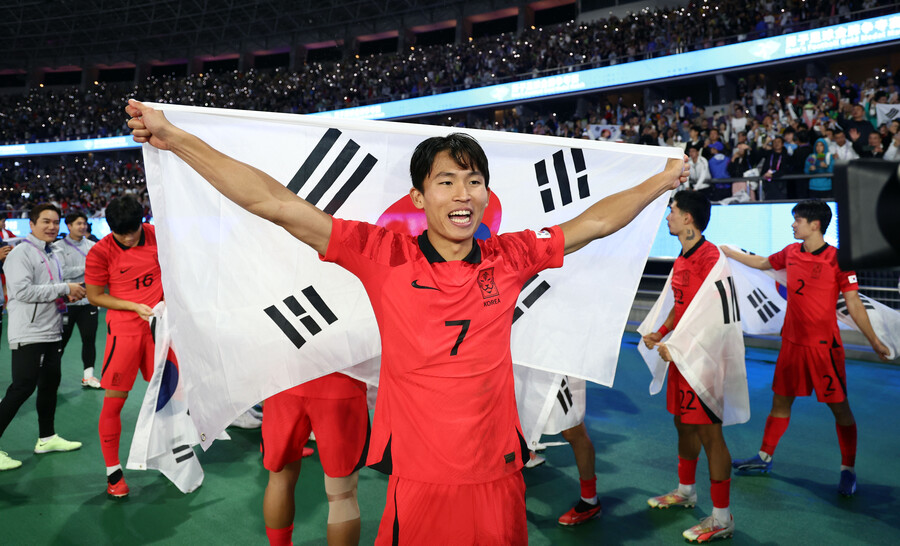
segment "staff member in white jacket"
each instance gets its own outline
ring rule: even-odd
[[[36,404],[39,428],[39,438],[34,449],[35,453],[75,450],[81,448],[81,443],[66,440],[56,434],[54,424],[57,394],[60,378],[62,319],[67,299],[82,299],[86,293],[85,288],[77,283],[64,283],[61,264],[51,245],[59,233],[60,210],[51,204],[41,204],[32,209],[29,216],[31,233],[9,253],[4,266],[7,279],[9,301],[8,306],[9,319],[8,338],[11,349],[12,382],[0,402],[0,438],[24,402],[37,390]],[[12,459],[6,452],[0,451],[0,470],[9,470],[21,466],[22,462]]]
[[[98,308],[90,304],[86,297],[68,304],[68,309],[63,318],[63,327],[61,351],[64,352],[77,324],[82,344],[81,354],[83,365],[82,387],[101,389],[100,381],[94,376],[94,365],[96,358],[96,336],[98,325]],[[53,243],[53,250],[60,257],[64,281],[83,285],[86,258],[90,249],[95,243],[85,237],[88,224],[86,215],[79,210],[67,214],[65,218],[69,234],[64,238]]]

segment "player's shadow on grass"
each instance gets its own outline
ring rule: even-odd
[[[837,492],[837,484],[798,476],[777,474],[768,474],[769,479],[775,480],[803,490],[829,504],[847,512],[865,517],[871,514],[879,514],[878,520],[891,527],[900,529],[900,513],[897,509],[898,501],[895,488],[860,481],[856,494],[851,497],[844,497]],[[761,479],[765,476],[756,476]]]
[[[209,501],[203,501],[202,488],[187,497],[187,508],[175,511],[171,507],[172,502],[184,503],[185,496],[163,476],[157,473],[151,484],[139,485],[143,480],[135,480],[128,497],[113,499],[108,498],[104,489],[84,502],[81,512],[96,514],[99,506],[99,521],[91,522],[105,534],[105,544],[144,544],[170,540],[185,532],[183,526],[189,523],[192,511],[215,510],[214,506],[225,500],[221,498]],[[85,524],[84,518],[77,513],[59,526],[56,544],[65,544],[67,538],[77,537]]]

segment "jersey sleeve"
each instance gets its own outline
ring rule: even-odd
[[[777,270],[781,270],[785,268],[786,264],[786,256],[787,246],[784,249],[769,256],[768,260],[773,269]]]
[[[529,231],[525,232],[534,237],[532,245],[533,250],[532,257],[534,271],[527,277],[529,278],[534,274],[542,270],[552,268],[558,268],[563,265],[565,252],[565,237],[561,228],[557,225],[537,232]]]
[[[835,262],[834,266],[837,282],[842,293],[850,291],[859,291],[857,276],[854,271],[841,271]]]
[[[106,250],[102,244],[96,244],[90,250],[87,255],[85,262],[85,283],[98,286],[105,286],[109,284],[108,256]]]
[[[339,265],[363,280],[368,276],[380,274],[383,268],[378,266],[391,267],[409,260],[409,255],[400,235],[381,227],[363,222],[333,218],[331,234],[325,256],[320,255],[321,260]]]
[[[531,230],[504,234],[497,237],[496,244],[501,247],[504,255],[511,263],[512,268],[519,272],[522,282],[526,281],[542,270],[550,268],[557,268],[563,265],[565,250],[565,239],[562,230],[558,225],[535,232]]]

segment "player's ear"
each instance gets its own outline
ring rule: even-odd
[[[421,210],[424,209],[424,194],[414,187],[410,189],[409,195],[415,207]]]

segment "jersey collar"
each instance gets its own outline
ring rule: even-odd
[[[421,251],[429,263],[441,263],[446,261],[436,250],[430,242],[427,236],[427,229],[416,238]],[[480,247],[477,242],[477,240],[473,240],[473,245],[472,249],[467,256],[461,260],[473,264],[481,263],[482,259]]]
[[[122,244],[113,236],[113,240],[116,244],[118,246],[123,250],[127,251],[131,248],[134,248],[145,245],[145,238],[146,232],[141,225],[141,235],[138,244],[133,247],[128,247]]]
[[[818,255],[825,251],[825,250],[829,245],[826,241],[821,247],[814,251],[810,252],[808,252],[812,255]],[[807,252],[804,247],[802,242],[800,246],[800,248],[802,253],[806,253]]]
[[[701,246],[706,242],[705,236],[701,236],[701,238],[687,253],[683,253],[683,250],[682,253],[682,257],[687,258],[688,258]]]

